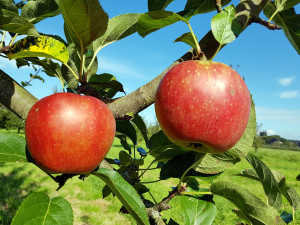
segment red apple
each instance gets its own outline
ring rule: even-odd
[[[206,153],[221,153],[226,151],[233,147],[239,140],[246,129],[249,117],[251,105],[251,99],[249,91],[244,81],[239,74],[230,67],[222,63],[206,61],[187,61],[174,66],[171,70],[166,73],[158,87],[155,100],[155,110],[158,121],[162,129],[168,138],[176,144],[183,147],[194,151]]]
[[[115,119],[111,111],[107,105],[101,101],[93,97],[69,93],[57,93],[44,98],[38,101],[30,110],[25,123],[25,134],[28,149],[33,159],[38,166],[45,171],[51,173],[83,174],[93,171],[105,157],[112,145],[114,139],[116,127]]]

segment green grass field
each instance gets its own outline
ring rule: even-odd
[[[74,224],[92,224],[118,225],[135,224],[134,220],[130,216],[119,213],[121,205],[117,198],[110,196],[102,200],[102,188],[105,184],[100,180],[93,176],[89,176],[83,181],[75,177],[69,180],[64,187],[56,192],[57,184],[43,172],[35,166],[31,164],[0,163],[0,224],[4,225],[9,224],[18,207],[26,196],[32,192],[43,191],[47,193],[52,197],[61,196],[68,200],[71,204],[74,212]],[[282,172],[286,177],[287,183],[300,193],[300,181],[296,181],[296,177],[300,172],[300,152],[269,149],[261,148],[258,154],[259,158],[272,169]],[[225,171],[218,179],[232,182],[243,186],[251,191],[260,197],[265,198],[262,187],[259,182],[244,178],[236,175],[244,169],[251,168],[250,164],[245,160]],[[218,210],[217,217],[213,224],[227,225],[241,222],[231,210],[235,207],[229,201],[217,196],[214,198]],[[146,193],[145,198],[152,199],[151,194],[158,203],[178,182],[177,178],[148,185],[152,194]],[[164,212],[164,217],[169,218],[171,217],[180,224],[184,224],[179,209],[179,198],[174,198],[169,204],[173,207],[169,210]],[[119,141],[115,141],[113,147],[109,153],[108,157],[115,159],[121,149]],[[158,179],[159,170],[153,170],[143,176],[144,181],[153,181]],[[284,204],[282,209],[291,212],[288,202],[284,200]],[[296,213],[296,217],[300,225],[300,215]],[[201,183],[202,188],[209,185],[206,183]],[[146,164],[151,161],[150,155],[146,161]]]

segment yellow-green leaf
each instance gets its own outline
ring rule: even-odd
[[[68,61],[69,57],[68,51],[67,50],[65,44],[51,37],[47,36],[41,36],[39,37],[27,37],[23,39],[20,40],[13,45],[12,46],[8,54],[9,59],[14,59],[28,57],[42,57],[51,58],[59,61],[65,63]]]

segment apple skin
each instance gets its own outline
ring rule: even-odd
[[[176,65],[168,71],[162,79],[157,89],[155,101],[155,110],[158,121],[163,131],[170,140],[177,145],[197,152],[218,154],[226,151],[233,147],[242,136],[247,126],[250,113],[251,103],[251,99],[249,91],[244,81],[239,74],[230,67],[222,63],[207,61],[187,61]]]
[[[43,98],[36,103],[34,105],[29,112],[25,124],[25,135],[28,149],[34,161],[40,168],[49,173],[83,174],[93,171],[100,163],[104,158],[113,144],[116,128],[115,118],[108,106],[97,98],[70,93],[58,93]]]

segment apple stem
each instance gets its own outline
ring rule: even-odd
[[[202,153],[198,159],[196,159],[196,161],[185,171],[181,177],[178,185],[177,188],[180,189],[180,186],[181,188],[183,182],[182,182],[187,173],[197,165],[199,165],[205,157],[208,154],[206,153]]]

